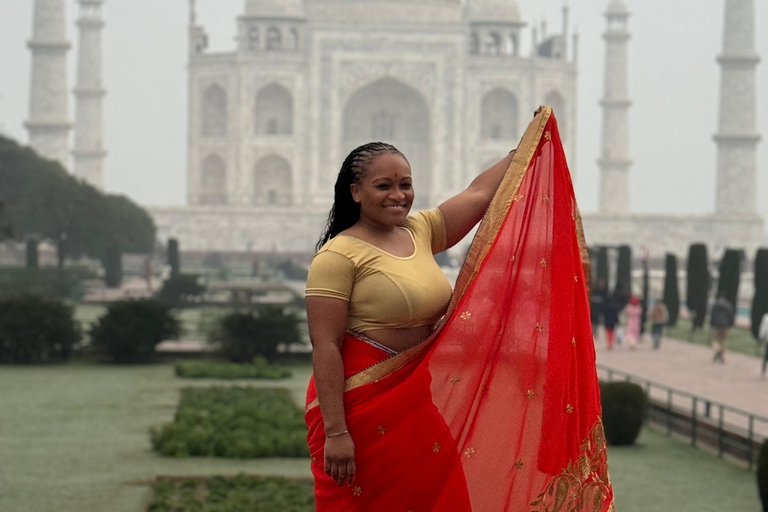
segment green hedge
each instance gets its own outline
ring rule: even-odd
[[[759,494],[762,502],[763,512],[768,512],[768,439],[763,445],[759,455],[757,467],[757,477]]]
[[[641,387],[636,384],[627,382],[600,383],[603,422],[607,441],[611,445],[632,445],[636,440],[641,430],[647,404],[645,393]]]
[[[107,312],[91,329],[91,342],[94,349],[100,354],[106,356],[114,363],[145,363],[151,361],[156,345],[165,340],[178,338],[181,330],[179,322],[171,312],[170,306],[153,299],[118,301],[110,305]]]
[[[303,411],[294,404],[288,391],[283,389],[259,389],[236,387],[215,387],[207,389],[186,388],[182,390],[181,400],[174,422],[152,429],[150,434],[153,448],[163,455],[176,457],[197,456],[211,456],[233,458],[286,457],[309,457],[306,440],[307,430],[303,417]]]
[[[80,341],[80,333],[79,324],[75,321],[71,307],[58,301],[32,296],[12,299],[0,299],[0,364],[36,364],[58,362],[68,360],[75,344]]]
[[[19,297],[29,295],[35,295],[52,298],[78,300],[83,297],[84,291],[82,281],[94,277],[93,273],[88,269],[76,267],[70,267],[60,270],[55,267],[32,268],[10,267],[0,268],[0,297]]]
[[[200,478],[184,478],[178,479],[160,478],[154,483],[152,500],[147,508],[147,512],[291,512],[311,512],[315,510],[313,482],[308,480],[300,481],[276,477],[266,477],[239,475],[233,478],[215,477],[206,479]]]
[[[264,357],[255,357],[252,364],[243,364],[209,361],[181,361],[176,363],[175,372],[177,376],[185,378],[206,378],[229,379],[280,379],[290,377],[292,373],[287,369],[278,365],[268,363]]]

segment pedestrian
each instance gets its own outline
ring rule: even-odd
[[[614,337],[617,345],[621,346],[625,337],[625,326],[627,321],[626,314],[626,306],[628,305],[630,297],[625,287],[622,283],[618,283],[614,291],[613,298],[616,308],[618,316]]]
[[[601,326],[603,322],[604,309],[606,300],[606,287],[604,279],[599,279],[590,295],[590,317],[592,329],[593,339],[596,343],[599,339]]]
[[[630,297],[628,305],[625,308],[626,323],[625,336],[629,346],[633,351],[640,338],[641,330],[642,307],[638,298],[634,295]]]
[[[614,343],[614,334],[616,326],[618,323],[618,305],[613,297],[606,302],[603,313],[607,344],[608,350],[612,350]]]
[[[724,293],[720,292],[712,308],[711,315],[711,324],[713,335],[713,347],[714,349],[713,362],[725,363],[724,358],[727,345],[727,331],[733,325],[735,317],[735,311],[734,307],[726,297]]]
[[[665,303],[661,300],[657,300],[651,312],[652,336],[654,349],[659,350],[664,327],[669,323],[669,312]]]
[[[768,364],[768,313],[765,313],[762,317],[761,322],[759,328],[758,337],[763,346],[763,357],[761,375],[765,377]]]

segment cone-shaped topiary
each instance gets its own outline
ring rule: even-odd
[[[668,325],[672,326],[676,325],[679,312],[679,293],[677,277],[677,259],[675,255],[667,253],[666,257],[665,266],[665,274],[663,300],[669,311],[669,321]]]
[[[768,313],[768,249],[759,249],[756,255],[754,266],[754,283],[755,293],[753,299],[751,315],[751,331],[756,340],[758,337],[758,332],[761,320],[764,314]]]
[[[630,246],[622,245],[619,249],[616,277],[616,296],[619,301],[618,305],[619,309],[623,309],[627,304],[632,293],[631,272],[631,259],[632,255]]]
[[[641,333],[646,333],[646,325],[649,302],[649,274],[648,261],[645,257],[642,261],[643,273],[642,290],[641,307],[642,305],[641,326]]]
[[[105,268],[105,283],[108,288],[118,288],[121,284],[123,275],[122,266],[122,252],[119,243],[115,241],[109,246],[107,250],[104,264]]]
[[[26,267],[30,269],[39,269],[39,261],[38,240],[33,239],[29,239],[26,243]]]
[[[598,248],[597,261],[597,277],[598,281],[602,280],[607,286],[608,282],[609,269],[608,266],[608,257],[607,248],[602,246]]]
[[[605,433],[608,444],[613,445],[629,445],[634,444],[640,432],[644,418],[647,400],[644,391],[639,385],[629,382],[612,382],[600,384],[602,408],[602,415]]]
[[[702,244],[692,244],[689,248],[689,253],[687,267],[686,304],[691,313],[694,328],[702,328],[706,315],[708,302],[709,290],[711,283],[711,278],[709,272],[709,265],[706,245]]]
[[[168,239],[167,252],[167,262],[171,269],[171,277],[177,277],[180,273],[180,268],[179,245],[178,240],[174,238]]]
[[[724,254],[720,262],[718,288],[717,295],[724,294],[725,298],[736,308],[737,303],[741,269],[741,265],[743,258],[743,250],[727,249]]]

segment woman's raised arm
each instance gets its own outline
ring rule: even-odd
[[[514,149],[511,153],[490,168],[486,170],[474,179],[467,189],[442,203],[439,208],[445,220],[447,239],[447,248],[451,247],[463,239],[469,232],[481,219],[489,205],[515,153]]]

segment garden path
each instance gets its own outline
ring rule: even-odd
[[[760,358],[728,351],[724,365],[712,362],[713,350],[708,347],[670,338],[663,338],[660,350],[653,350],[650,340],[643,341],[632,351],[626,343],[609,351],[602,340],[596,343],[597,361],[599,365],[636,376],[764,417],[768,420],[768,378],[760,377]],[[726,412],[724,418],[726,422],[744,428],[748,427],[746,418]],[[768,422],[755,421],[755,431],[764,438],[768,438]],[[674,400],[675,405],[691,410],[692,401],[681,397]],[[653,390],[652,397],[667,400],[666,392]],[[717,418],[718,410],[713,407],[711,411],[713,418]],[[704,404],[699,404],[699,413],[704,413]],[[599,375],[603,378],[607,372],[600,370]]]

